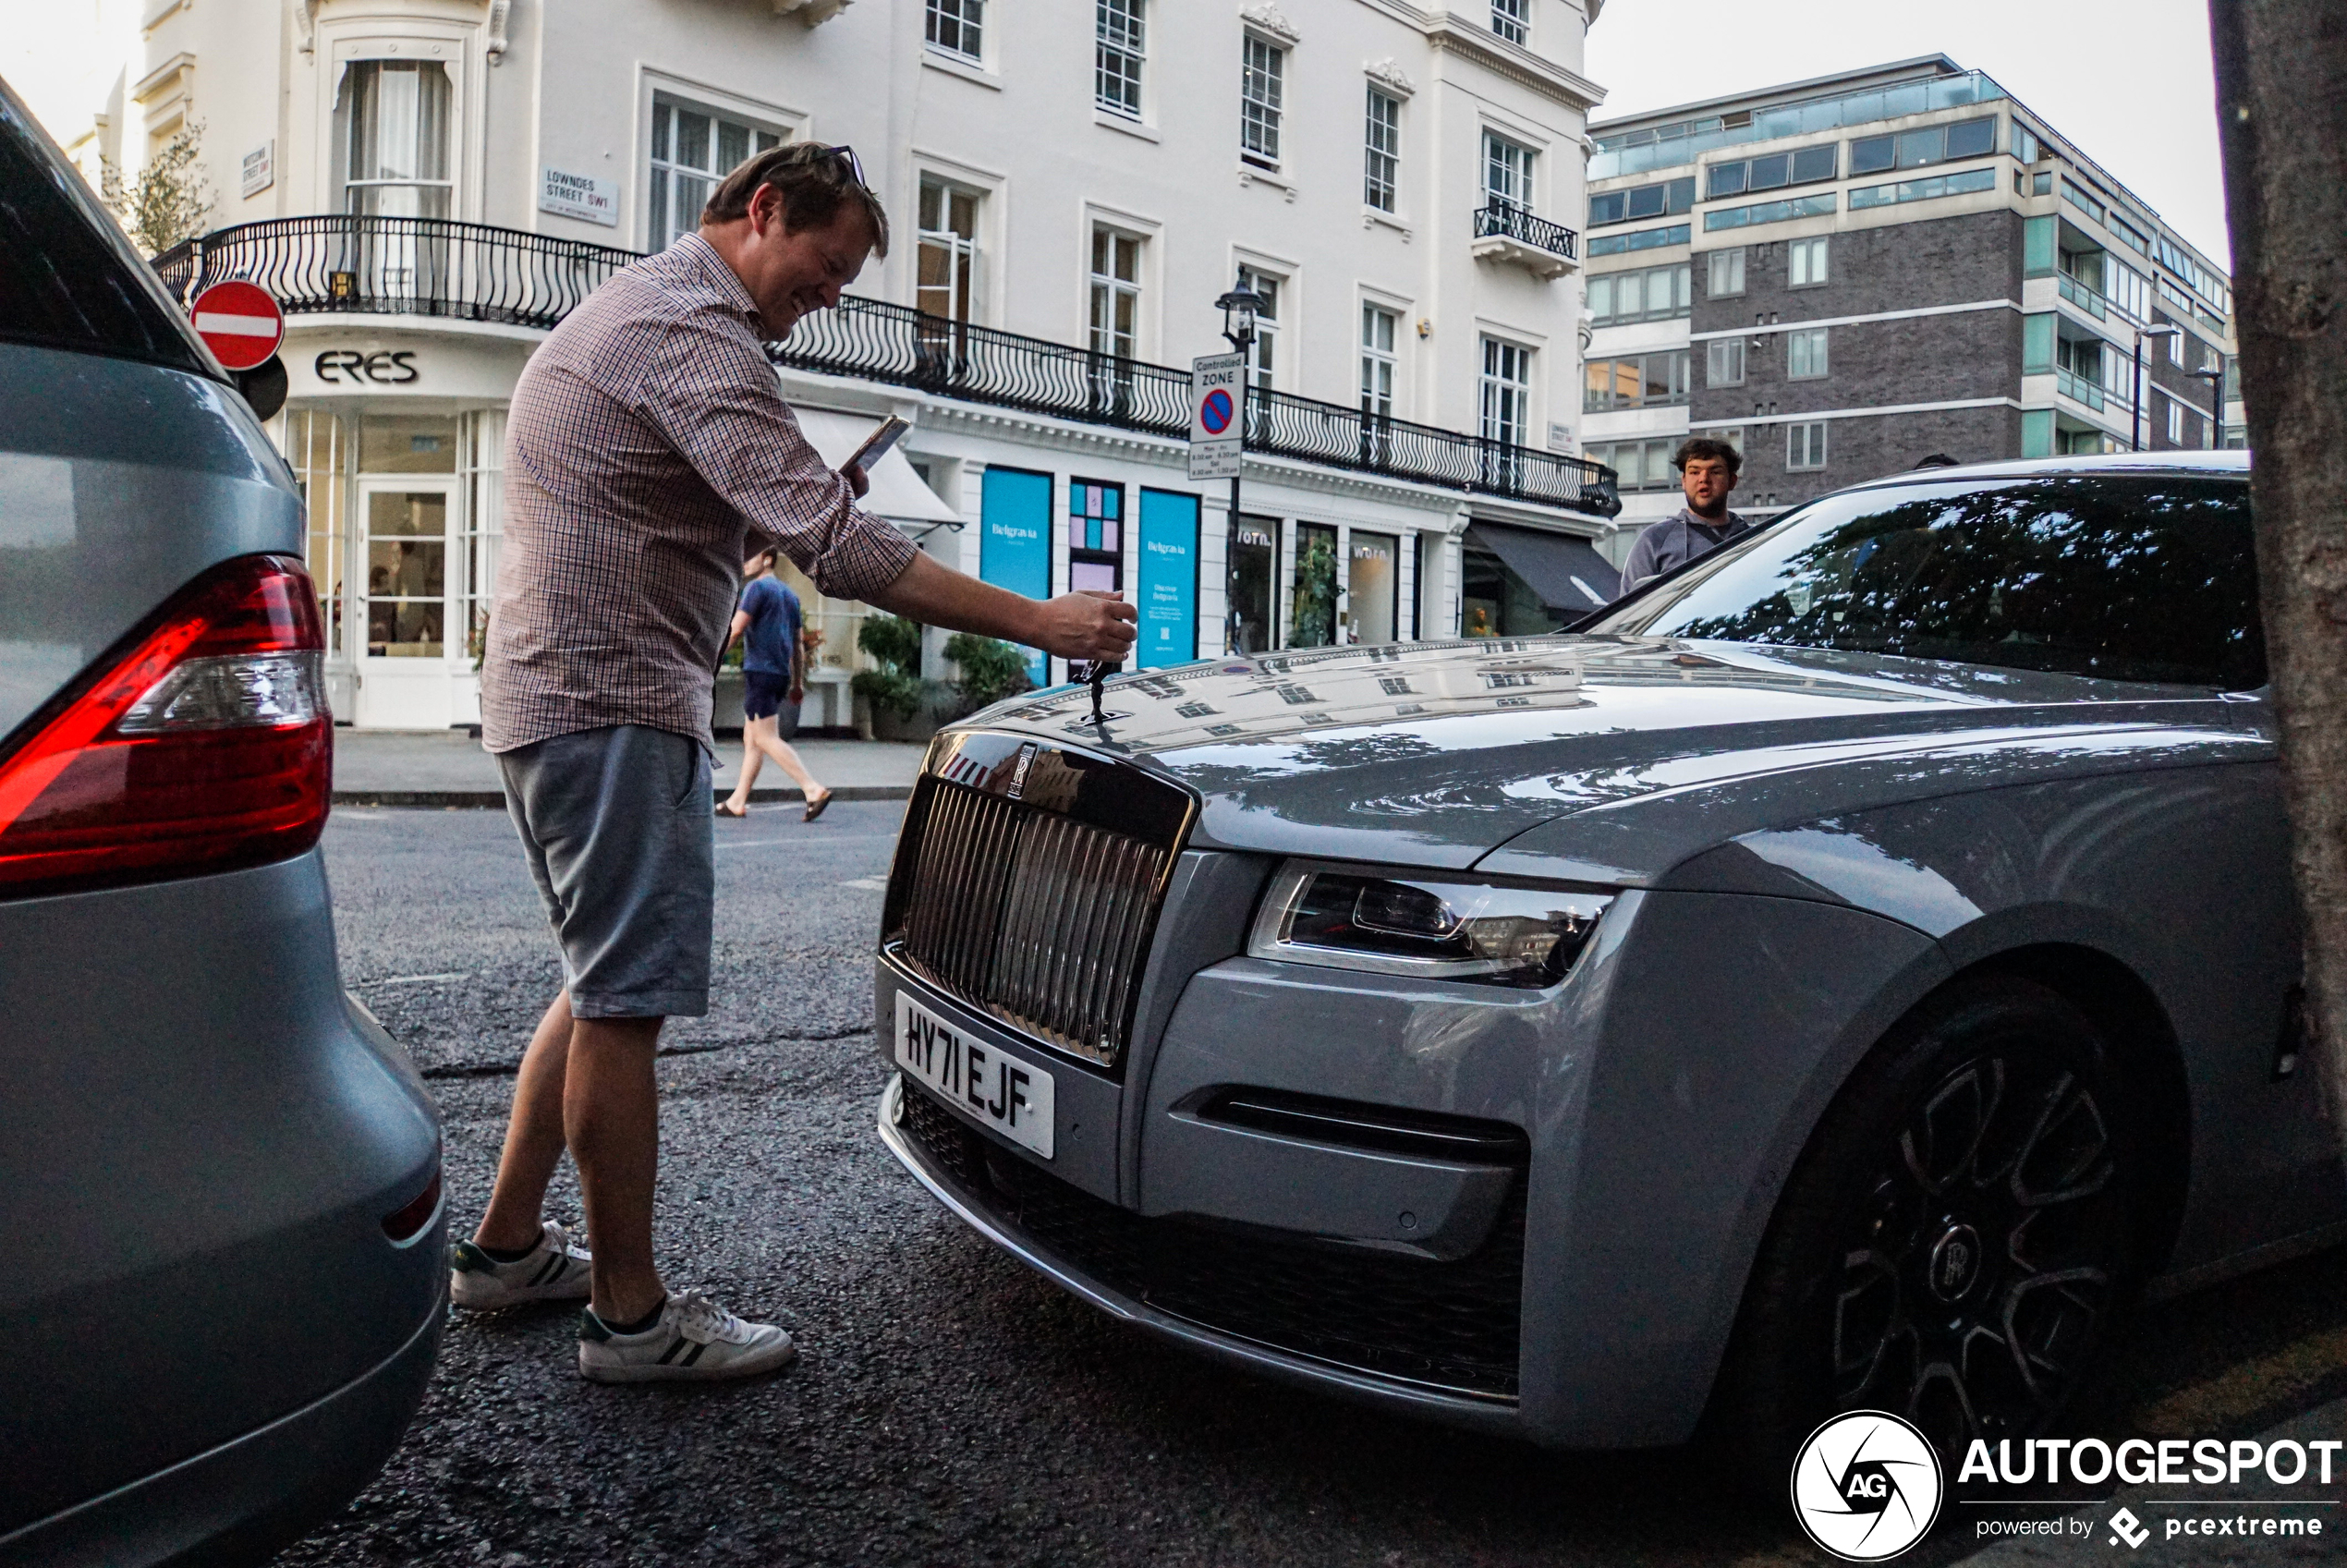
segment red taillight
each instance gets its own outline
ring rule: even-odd
[[[262,554],[227,562],[199,577],[129,638],[97,675],[35,719],[30,738],[0,762],[0,895],[138,881],[264,863],[298,855],[318,842],[331,802],[332,720],[322,687],[323,633],[311,581],[298,561]]]
[[[436,1166],[428,1185],[420,1194],[395,1212],[383,1218],[380,1223],[387,1237],[395,1245],[404,1245],[418,1236],[438,1210],[443,1188],[442,1173]]]

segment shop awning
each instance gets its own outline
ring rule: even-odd
[[[1489,550],[1530,588],[1550,612],[1573,617],[1587,614],[1611,602],[1620,591],[1619,574],[1587,541],[1576,537],[1489,522],[1478,522],[1466,529],[1465,543]]]
[[[900,446],[890,451],[869,476],[869,488],[860,505],[875,516],[902,523],[932,524],[962,521],[958,513],[935,494],[908,464]],[[826,462],[836,468],[860,446],[879,421],[874,418],[798,407],[796,411],[802,431]]]

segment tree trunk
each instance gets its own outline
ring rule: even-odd
[[[2341,479],[2347,471],[2347,8],[2335,0],[2211,0],[2211,27],[2233,262],[2241,377],[2254,460],[2252,489],[2264,619],[2304,942],[2305,981],[2333,1130],[2347,1147],[2347,499]]]

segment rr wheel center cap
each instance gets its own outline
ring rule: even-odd
[[[1972,1226],[1952,1222],[1931,1248],[1927,1266],[1927,1285],[1937,1299],[1952,1305],[1965,1296],[1979,1278],[1983,1260],[1980,1238]]]

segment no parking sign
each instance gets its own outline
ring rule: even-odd
[[[1191,395],[1192,417],[1188,452],[1188,476],[1192,480],[1235,478],[1240,471],[1244,429],[1240,412],[1244,393],[1245,360],[1240,354],[1201,356],[1194,359]]]

